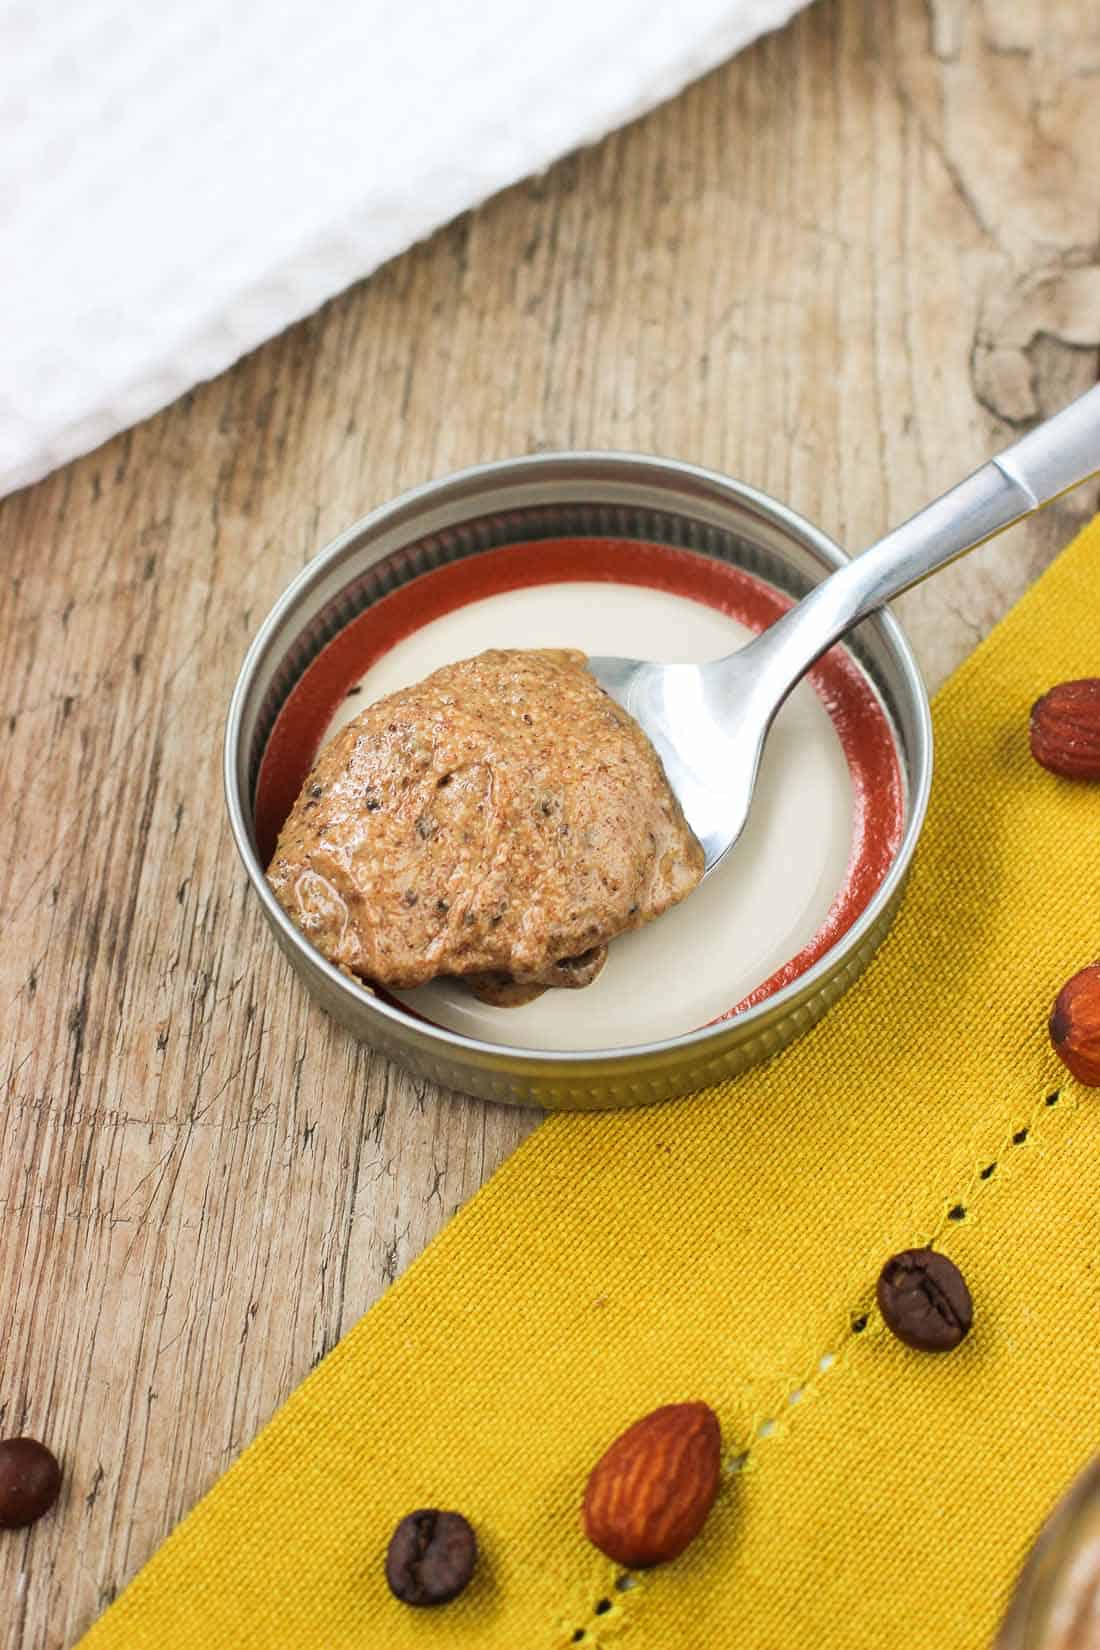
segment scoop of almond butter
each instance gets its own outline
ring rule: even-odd
[[[452,665],[367,707],[321,751],[280,834],[268,876],[276,895],[297,926],[330,961],[372,984],[410,989],[441,975],[464,977],[479,996],[502,1007],[523,1001],[550,986],[581,988],[597,977],[612,939],[655,918],[693,890],[703,874],[703,853],[684,818],[655,751],[637,723],[600,687],[580,652],[568,650],[493,650]]]

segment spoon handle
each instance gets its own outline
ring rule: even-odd
[[[1096,386],[1039,426],[836,572],[741,651],[737,658],[761,673],[761,691],[779,702],[819,656],[850,628],[891,599],[1100,471],[1100,386]]]

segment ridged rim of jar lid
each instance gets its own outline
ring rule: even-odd
[[[836,943],[801,976],[735,1017],[660,1040],[593,1050],[532,1049],[480,1040],[427,1022],[380,998],[335,968],[303,937],[274,897],[257,852],[252,829],[252,796],[246,796],[249,753],[243,749],[245,720],[271,652],[288,625],[328,583],[330,602],[354,578],[353,553],[407,527],[407,536],[363,562],[363,566],[442,528],[425,525],[461,506],[448,525],[474,525],[508,509],[501,496],[513,493],[512,510],[565,502],[572,487],[579,489],[576,508],[592,507],[604,492],[616,507],[657,508],[643,502],[652,489],[669,491],[665,506],[688,520],[691,503],[732,512],[724,531],[736,533],[738,516],[753,518],[808,555],[827,573],[849,558],[822,530],[770,496],[711,469],[643,454],[565,450],[473,466],[408,490],[356,522],[317,553],[280,596],[259,628],[241,665],[229,706],[224,743],[224,784],[231,831],[251,884],[278,939],[306,976],[320,975],[334,994],[386,1029],[401,1033],[397,1043],[433,1053],[449,1052],[456,1065],[529,1074],[533,1080],[571,1072],[593,1074],[628,1065],[636,1075],[642,1067],[664,1068],[703,1051],[715,1054],[796,1013],[861,950],[878,923],[885,926],[902,889],[926,814],[932,771],[932,727],[927,697],[913,651],[894,617],[886,609],[862,622],[880,636],[913,725],[907,741],[894,715],[889,716],[906,780],[906,824],[892,864],[862,913]],[[345,586],[331,575],[347,562]],[[550,487],[561,499],[541,499]]]

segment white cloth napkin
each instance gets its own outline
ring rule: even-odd
[[[0,0],[0,494],[27,483],[168,403],[463,210],[655,105],[766,30],[787,21],[803,0],[403,0]]]

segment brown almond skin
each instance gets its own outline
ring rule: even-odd
[[[1032,706],[1030,721],[1030,744],[1033,757],[1043,767],[1063,777],[1087,780],[1100,780],[1100,678],[1084,678],[1061,683],[1053,687]]]
[[[1085,967],[1067,981],[1055,1001],[1049,1023],[1049,1031],[1052,1044],[1063,1063],[1083,1085],[1100,1088],[1100,962]]]
[[[632,1425],[613,1442],[589,1475],[582,1508],[583,1527],[589,1540],[615,1562],[631,1568],[644,1568],[670,1561],[682,1553],[703,1527],[718,1490],[721,1461],[721,1431],[715,1412],[703,1402],[690,1402],[661,1406]]]

